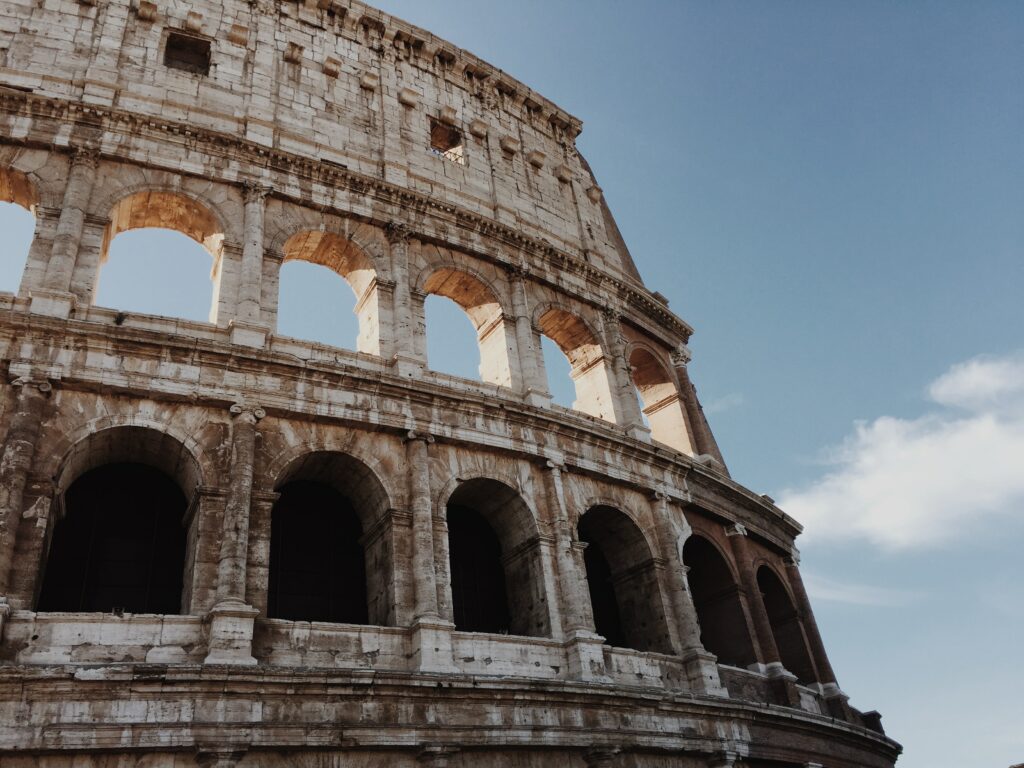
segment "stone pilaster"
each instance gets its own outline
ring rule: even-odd
[[[253,183],[246,183],[244,187],[244,214],[241,265],[238,276],[237,305],[235,316],[231,323],[233,343],[256,347],[264,346],[269,329],[264,324],[261,310],[264,245],[265,207],[266,198],[271,190],[267,187]]]
[[[408,468],[409,496],[412,516],[412,561],[414,604],[413,617],[413,645],[416,653],[415,668],[427,671],[449,671],[454,669],[451,639],[452,624],[440,616],[435,561],[433,506],[430,486],[429,447],[435,440],[431,435],[410,431],[406,440],[406,453]]]
[[[686,665],[688,679],[691,687],[705,693],[722,696],[727,696],[719,678],[716,657],[705,649],[701,642],[699,621],[686,578],[683,557],[683,547],[690,533],[689,526],[680,514],[678,518],[671,506],[668,495],[656,490],[651,497],[651,505],[668,583],[671,609],[675,616],[675,625],[680,654]]]
[[[822,638],[811,607],[809,598],[799,570],[799,554],[795,549],[786,562],[788,580],[795,600],[799,617],[809,644],[813,662],[818,674],[818,681],[831,713],[835,717],[846,720],[852,719],[847,697],[838,686],[835,674],[826,652]]]
[[[621,329],[621,319],[618,311],[607,307],[601,314],[607,364],[616,408],[617,421],[631,437],[650,442],[650,430],[644,425],[642,413],[633,382],[631,369],[625,355],[625,346]]]
[[[49,261],[46,268],[42,288],[32,291],[31,312],[59,317],[68,317],[75,306],[75,299],[70,291],[73,272],[82,238],[90,198],[95,182],[99,156],[97,150],[81,148],[76,150],[71,158],[68,178]]]
[[[761,592],[754,570],[745,527],[738,523],[726,529],[739,573],[742,587],[754,625],[757,644],[760,654],[759,661],[763,670],[773,682],[774,693],[781,703],[799,707],[799,695],[795,688],[796,676],[784,669]]]
[[[261,408],[237,403],[231,407],[232,415],[230,485],[224,511],[217,575],[217,602],[211,611],[210,647],[206,663],[251,665],[257,663],[252,656],[252,640],[254,621],[259,612],[245,602],[247,560],[249,541],[249,526],[257,433],[256,425],[266,414]]]
[[[524,397],[531,404],[546,408],[551,402],[551,396],[539,362],[541,351],[536,345],[526,284],[527,271],[524,265],[508,268],[518,353],[518,362]]]
[[[411,279],[409,269],[410,231],[407,226],[399,222],[392,222],[385,230],[391,252],[391,264],[394,283],[393,316],[394,321],[392,358],[396,373],[403,378],[419,378],[425,366],[425,361],[416,345],[417,323],[413,306]]]
[[[19,377],[11,381],[17,392],[7,433],[0,456],[0,639],[2,639],[5,621],[10,609],[8,602],[14,553],[18,529],[22,514],[25,488],[34,458],[46,401],[52,389],[50,382],[29,377]]]
[[[690,442],[699,456],[709,456],[723,473],[729,474],[721,452],[699,401],[696,390],[688,374],[688,366],[691,356],[688,348],[683,346],[672,353],[672,362],[676,375],[678,387],[690,433]]]

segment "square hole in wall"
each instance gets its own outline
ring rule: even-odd
[[[164,63],[167,67],[205,76],[209,74],[211,59],[211,44],[210,40],[178,32],[172,30],[168,37],[165,49]]]
[[[436,154],[461,165],[466,165],[465,141],[462,132],[452,125],[436,120],[431,119],[430,128],[431,151]]]

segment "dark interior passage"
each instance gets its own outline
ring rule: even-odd
[[[700,625],[702,643],[708,651],[718,657],[720,663],[744,668],[756,662],[750,631],[740,599],[738,587],[724,558],[711,542],[698,536],[692,536],[687,540],[684,550],[684,563],[689,568],[688,582]]]
[[[506,634],[510,632],[511,623],[501,545],[497,535],[482,516],[470,508],[449,504],[447,514],[453,614],[456,627],[459,631],[497,633]]]
[[[97,612],[124,611],[132,613],[179,614],[181,607],[186,538],[183,523],[188,501],[176,483],[160,471],[142,464],[123,463],[107,465],[87,472],[72,484],[65,495],[65,514],[54,529],[38,610]]]
[[[582,516],[578,525],[579,540],[587,544],[584,557],[596,631],[605,637],[610,645],[648,652],[671,653],[672,649],[668,634],[669,630],[653,556],[642,531],[631,518],[619,510],[605,506],[595,506]]]
[[[284,620],[360,624],[368,624],[367,586],[361,524],[349,500],[330,486],[315,482],[297,481],[284,486],[272,513],[268,616]]]
[[[609,645],[623,647],[627,644],[612,578],[611,566],[599,547],[591,543],[584,552],[585,566],[596,632],[604,637]]]
[[[768,566],[761,566],[757,575],[758,584],[783,666],[790,672],[796,675],[800,683],[816,682],[817,677],[808,650],[800,618],[785,588],[777,575]]]

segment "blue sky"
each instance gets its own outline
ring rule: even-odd
[[[800,543],[806,579],[840,683],[858,708],[881,710],[888,732],[907,747],[900,764],[909,768],[1002,768],[1024,761],[1021,646],[1024,623],[1024,262],[1024,2],[809,0],[797,2],[542,0],[482,3],[477,0],[380,0],[379,6],[464,46],[530,85],[586,121],[581,143],[648,285],[669,297],[673,309],[695,326],[693,374],[734,478],[771,495],[808,526]],[[101,304],[204,318],[209,306],[209,258],[186,245],[141,232],[118,237],[99,293]],[[349,290],[304,265],[286,266],[281,329],[305,337],[329,327],[347,347],[355,335]],[[472,350],[469,325],[440,300],[430,306],[430,322],[449,343],[430,342],[433,366],[472,376],[477,360],[445,356],[458,332]],[[20,260],[0,260],[0,288],[17,282]],[[10,212],[0,211],[12,253],[17,236]]]

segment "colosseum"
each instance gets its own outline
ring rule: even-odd
[[[425,31],[352,0],[4,0],[0,5],[0,199],[34,213],[34,235],[18,294],[0,294],[0,349],[8,384],[0,401],[0,758],[3,768],[279,768],[471,768],[890,768],[901,748],[882,732],[879,714],[853,710],[836,681],[800,578],[794,519],[731,479],[688,376],[690,327],[643,283],[591,170],[575,148],[582,122],[495,67]],[[177,230],[210,253],[213,302],[205,323],[98,307],[95,292],[112,240],[123,231],[151,227]],[[280,268],[293,259],[321,265],[343,277],[357,297],[358,349],[350,351],[277,334]],[[476,328],[481,363],[479,382],[431,371],[425,345],[425,302],[431,294],[454,300]],[[572,409],[553,404],[540,345],[545,336],[567,356],[577,397]]]

